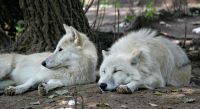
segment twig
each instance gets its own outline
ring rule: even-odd
[[[98,19],[98,24],[96,30],[100,29],[99,28],[102,24],[105,14],[105,8],[103,8],[103,14],[100,14],[99,21]]]
[[[75,104],[75,109],[77,109],[77,90],[75,86],[74,90],[74,94]]]
[[[118,17],[117,21],[118,19],[118,26],[117,24],[118,28],[118,39],[119,37],[119,22],[120,12],[118,8],[117,10],[118,14],[117,12]]]
[[[130,11],[133,16],[134,14],[133,6],[134,6],[132,2],[134,2],[132,0],[128,0],[128,1],[130,5],[128,5],[129,11]]]
[[[88,1],[89,5],[87,7],[86,6],[84,11],[85,15],[90,8],[94,2],[94,0],[91,0],[91,3],[90,0]]]
[[[80,96],[82,101],[81,104],[81,109],[84,109],[84,101],[83,96],[79,95]]]
[[[115,6],[114,4],[115,8],[115,12],[114,16],[115,14],[114,19],[114,30],[113,35],[114,33],[114,37],[113,42],[116,38],[116,34],[115,36],[116,30],[116,26],[115,28],[116,22],[116,6],[117,0],[115,0]]]
[[[162,32],[158,34],[166,37],[167,37],[171,39],[184,40],[184,39],[188,40],[192,40],[193,38],[188,37],[184,38],[186,37],[182,38],[177,38],[173,36],[163,32]]]
[[[185,48],[186,41],[187,29],[187,24],[185,19],[185,35],[184,39],[183,48]]]
[[[168,11],[169,13],[170,11],[170,10],[166,2],[166,0],[163,0],[164,4],[166,7]]]
[[[93,29],[95,28],[98,17],[99,9],[100,4],[100,0],[98,0],[97,5],[96,17],[94,21],[91,26]]]
[[[72,95],[74,99],[75,103],[74,108],[77,109],[78,97],[82,98],[81,99],[81,109],[84,109],[84,100],[83,96],[78,93],[77,88],[76,86],[75,86],[71,88],[73,91]]]

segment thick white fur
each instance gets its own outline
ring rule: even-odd
[[[179,46],[160,36],[159,37],[155,37],[157,33],[149,29],[142,29],[137,32],[132,32],[125,36],[120,39],[115,43],[112,46],[108,51],[110,52],[102,51],[104,58],[103,62],[100,68],[100,77],[99,84],[105,83],[108,86],[103,90],[112,90],[118,88],[122,88],[128,87],[132,92],[139,88],[145,88],[152,89],[160,87],[165,87],[166,85],[179,86],[188,85],[190,81],[191,73],[191,67],[190,62],[187,56],[183,50]]]
[[[48,92],[48,91],[58,87],[65,86],[80,84],[86,84],[95,81],[95,71],[97,60],[97,56],[96,49],[93,43],[87,38],[85,34],[79,32],[75,29],[64,24],[64,26],[66,33],[61,39],[58,43],[56,50],[52,53],[49,52],[32,54],[31,55],[9,54],[4,54],[0,55],[0,80],[1,78],[0,84],[0,88],[4,88],[14,83],[16,86],[9,87],[5,90],[8,95],[16,94],[20,94],[26,91],[31,87],[38,83],[45,82],[41,85],[43,85],[44,91]],[[10,76],[13,82],[4,79],[6,76]],[[46,64],[46,68],[40,64],[44,61]]]

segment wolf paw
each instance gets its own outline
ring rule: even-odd
[[[47,93],[47,91],[45,87],[46,85],[46,83],[42,83],[38,85],[38,95],[43,96],[45,96]]]
[[[7,95],[12,96],[16,94],[16,90],[14,86],[10,86],[4,90],[4,93]]]
[[[116,93],[125,94],[131,94],[133,92],[129,89],[131,88],[127,88],[129,87],[125,85],[119,85],[121,86],[117,87],[116,91],[118,92]]]

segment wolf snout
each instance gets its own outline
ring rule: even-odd
[[[44,61],[41,63],[45,68],[46,66],[46,61]]]
[[[99,87],[103,90],[106,90],[107,84],[105,83],[101,83]]]

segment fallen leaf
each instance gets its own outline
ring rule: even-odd
[[[88,103],[87,102],[87,107],[92,108],[96,108],[96,104],[98,103],[92,102]]]
[[[160,25],[165,25],[166,23],[167,22],[161,21],[160,20]]]
[[[57,95],[55,94],[53,94],[47,97],[50,99],[51,99],[55,97],[57,97]]]
[[[69,100],[68,103],[69,106],[71,106],[75,105],[75,101],[76,100]],[[77,103],[76,104],[80,104],[77,100]]]
[[[99,103],[95,105],[98,107],[107,107],[111,106],[107,103]]]
[[[55,91],[55,93],[59,95],[63,95],[68,94],[68,90],[62,90],[60,91]]]
[[[56,101],[52,99],[51,99],[50,99],[45,102],[47,103],[52,103]]]
[[[159,106],[157,104],[151,103],[147,103],[151,106],[154,107]]]
[[[41,103],[38,101],[34,102],[30,102],[31,105],[39,105]]]
[[[184,103],[191,103],[195,102],[195,99],[191,98],[185,98],[184,101]]]
[[[65,105],[69,102],[64,100],[59,103],[61,105]]]
[[[126,105],[121,105],[121,108],[128,109]]]

